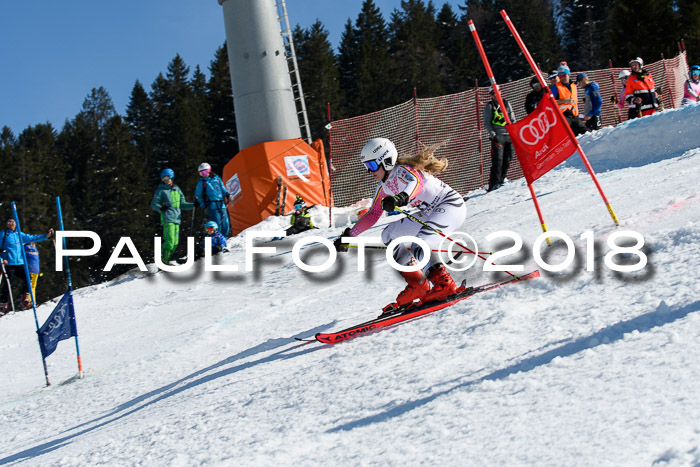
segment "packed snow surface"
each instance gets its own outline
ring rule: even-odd
[[[289,253],[295,243],[312,236],[334,238],[356,217],[353,209],[333,209],[334,225],[328,228],[329,211],[315,209],[315,221],[321,228],[282,241],[257,244],[277,251],[255,255],[254,271],[247,272],[245,234],[232,238],[220,264],[239,267],[239,272],[205,272],[199,263],[188,272],[147,274],[134,270],[111,282],[75,291],[75,304],[85,378],[78,380],[74,340],[63,341],[47,362],[52,385],[46,388],[32,311],[0,318],[0,465],[75,466],[102,465],[451,465],[700,465],[700,189],[700,104],[621,124],[579,138],[622,225],[615,226],[602,199],[577,156],[534,183],[547,227],[571,238],[576,252],[573,264],[561,272],[547,272],[536,264],[534,243],[542,231],[525,180],[511,181],[494,193],[471,192],[464,230],[477,240],[481,251],[503,250],[513,243],[504,237],[486,241],[488,234],[508,230],[523,238],[523,248],[497,262],[542,271],[542,277],[475,296],[425,317],[334,345],[295,341],[371,319],[405,286],[379,250],[368,251],[365,271],[358,271],[358,250],[342,254],[326,273],[303,272]],[[605,260],[612,233],[631,230],[643,236],[647,264],[637,272],[615,272]],[[554,236],[538,250],[545,261],[555,266],[565,260],[568,247]],[[504,274],[484,272],[480,260],[470,270],[452,275],[471,284],[490,282]],[[321,244],[302,249],[300,258],[310,265],[324,263],[330,254]],[[289,218],[271,218],[247,231],[284,229]],[[611,258],[615,264],[634,265],[640,260],[634,250]],[[40,324],[51,313],[53,302],[37,309]],[[636,241],[627,234],[618,243],[632,248]],[[381,225],[364,234],[378,237]],[[395,221],[398,217],[384,217],[379,224]],[[589,255],[589,238],[596,239]]]

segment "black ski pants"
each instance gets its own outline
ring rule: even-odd
[[[489,181],[489,187],[490,189],[497,185],[503,184],[510,166],[510,162],[513,156],[513,151],[512,144],[508,135],[497,133],[495,137],[491,139],[491,165]]]
[[[20,284],[19,294],[22,295],[29,292],[25,276],[24,265],[5,265],[4,267],[7,275],[6,280],[15,287],[17,291],[17,284]],[[0,303],[9,303],[8,285],[3,283],[0,287]]]

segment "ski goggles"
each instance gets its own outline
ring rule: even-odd
[[[364,164],[368,171],[371,172],[376,172],[381,167],[377,164],[376,160],[372,160],[370,161],[365,161]]]
[[[697,70],[692,70],[691,73],[692,76],[700,76],[700,70],[695,69]]]
[[[214,233],[215,229],[214,227],[206,227],[205,230],[208,233]]]
[[[161,179],[162,182],[166,183],[172,179],[168,176],[163,176]]]
[[[210,169],[204,169],[206,170],[199,171],[199,174],[204,177],[208,176],[210,173]]]
[[[302,210],[304,207],[304,205],[300,204],[295,204],[294,207],[295,210],[298,211]]]

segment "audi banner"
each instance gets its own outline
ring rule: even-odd
[[[531,184],[540,177],[572,155],[576,150],[576,145],[572,142],[566,127],[567,123],[552,99],[546,94],[534,112],[517,122],[506,126],[527,182]]]

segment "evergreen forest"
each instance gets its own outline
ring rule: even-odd
[[[636,55],[650,62],[677,54],[679,41],[683,40],[692,62],[700,50],[700,1],[689,0],[465,0],[456,11],[449,5],[420,0],[404,0],[396,11],[381,11],[373,0],[364,0],[356,17],[348,19],[336,50],[330,42],[327,29],[319,19],[308,28],[295,27],[293,36],[313,139],[326,138],[327,110],[330,105],[332,121],[379,110],[410,100],[415,87],[418,97],[430,97],[459,92],[488,82],[466,22],[473,19],[499,83],[530,76],[531,71],[498,12],[505,8],[541,69],[549,70],[565,59],[573,70],[588,70],[607,67],[610,58],[615,66],[624,66]],[[159,215],[149,205],[163,168],[171,167],[188,201],[192,201],[198,177],[196,166],[203,161],[209,162],[217,175],[238,150],[228,58],[225,43],[214,52],[207,71],[187,65],[177,54],[149,86],[136,80],[123,116],[116,111],[108,91],[101,86],[87,91],[79,113],[58,127],[56,122],[37,123],[15,134],[0,122],[0,213],[10,215],[10,201],[16,202],[24,233],[44,233],[50,227],[57,228],[55,197],[60,196],[66,230],[90,230],[99,233],[103,245],[98,255],[71,259],[73,286],[77,288],[114,278],[134,266],[118,265],[110,272],[102,271],[120,237],[129,236],[146,262],[152,261],[154,236],[160,235]],[[37,288],[38,304],[63,293],[66,287],[63,274],[55,271],[53,246],[49,240],[38,244],[43,275]],[[185,237],[198,233],[204,219],[200,210],[183,212],[180,253],[184,255]],[[91,242],[72,241],[68,248],[89,248]]]

